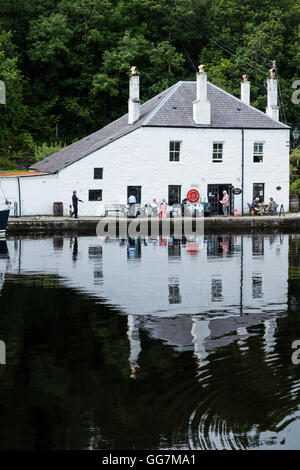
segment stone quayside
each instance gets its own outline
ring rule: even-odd
[[[83,217],[76,220],[68,217],[59,217],[42,216],[38,217],[32,217],[10,218],[8,223],[7,232],[8,235],[13,235],[17,233],[26,233],[30,234],[39,233],[48,234],[60,232],[70,232],[91,233],[95,232],[97,225],[99,221],[116,221],[118,224],[118,220],[125,221],[129,224],[133,219],[119,219],[107,217],[106,218],[96,217]],[[229,217],[225,218],[221,217],[208,217],[204,219],[204,226],[205,232],[231,230],[238,232],[252,230],[265,232],[282,231],[287,231],[300,232],[300,214],[296,214],[287,214],[283,216],[268,216],[254,217],[250,216],[236,217]],[[174,220],[178,222],[178,218],[174,219],[169,219],[171,231],[174,226]],[[150,226],[151,219],[138,219],[140,222],[148,220]],[[160,230],[163,223],[161,218],[159,221]]]

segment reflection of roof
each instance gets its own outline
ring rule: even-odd
[[[22,172],[8,172],[0,173],[0,177],[8,177],[33,176],[39,176],[48,174],[46,172],[24,171]]]
[[[143,328],[145,328],[150,332],[153,338],[161,339],[166,342],[172,346],[174,346],[179,350],[193,350],[193,338],[191,333],[192,327],[192,318],[189,316],[180,315],[180,316],[174,318],[170,318],[148,317],[143,323]]]
[[[208,97],[211,103],[212,120],[211,125],[196,125],[193,119],[193,102],[196,98],[196,82],[179,82],[146,102],[141,107],[141,117],[135,124],[129,125],[127,114],[92,134],[74,143],[34,164],[31,169],[55,173],[114,141],[143,126],[158,127],[182,127],[199,128],[203,127],[218,128],[245,128],[268,129],[289,129],[286,125],[272,119],[262,112],[244,103],[240,100],[208,82]]]

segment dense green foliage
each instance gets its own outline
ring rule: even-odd
[[[300,60],[300,0],[9,0],[0,0],[0,80],[5,81],[7,88],[7,105],[0,105],[0,161],[27,162],[34,158],[36,146],[52,146],[58,141],[69,143],[94,131],[126,112],[128,93],[128,73],[131,65],[137,65],[142,75],[142,100],[144,101],[179,80],[194,79],[195,65],[205,62],[210,81],[239,96],[240,77],[247,72],[252,83],[252,104],[264,111],[266,104],[266,92],[264,83],[271,60],[276,58],[281,92],[281,119],[292,126],[300,122],[300,105],[293,104],[291,100],[293,81],[300,78],[299,66]]]
[[[295,149],[294,149],[292,153],[291,152],[290,163],[290,193],[292,194],[296,194],[300,197],[300,149],[299,147]]]

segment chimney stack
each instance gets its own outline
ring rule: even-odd
[[[129,88],[128,112],[128,124],[133,124],[139,120],[140,116],[140,88],[139,77],[137,67],[133,66],[131,69]]]
[[[278,94],[278,85],[276,77],[276,68],[275,61],[273,61],[273,67],[269,70],[270,74],[270,76],[267,80],[267,103],[266,114],[271,118],[277,121],[279,121],[279,117]]]
[[[250,105],[250,82],[248,81],[248,77],[247,75],[243,75],[242,78],[243,78],[243,82],[241,82],[241,101],[247,105]]]
[[[207,75],[204,70],[205,68],[204,64],[199,66],[199,71],[196,75],[196,101],[193,102],[193,119],[196,124],[209,125],[211,124],[211,106],[210,102],[207,98]]]

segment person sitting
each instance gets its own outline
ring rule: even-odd
[[[252,201],[251,205],[250,210],[253,216],[254,215],[258,215],[260,214],[259,201],[260,201],[258,197],[257,197]]]
[[[267,210],[270,216],[271,215],[276,215],[277,204],[273,199],[271,196],[269,199],[269,204]]]

